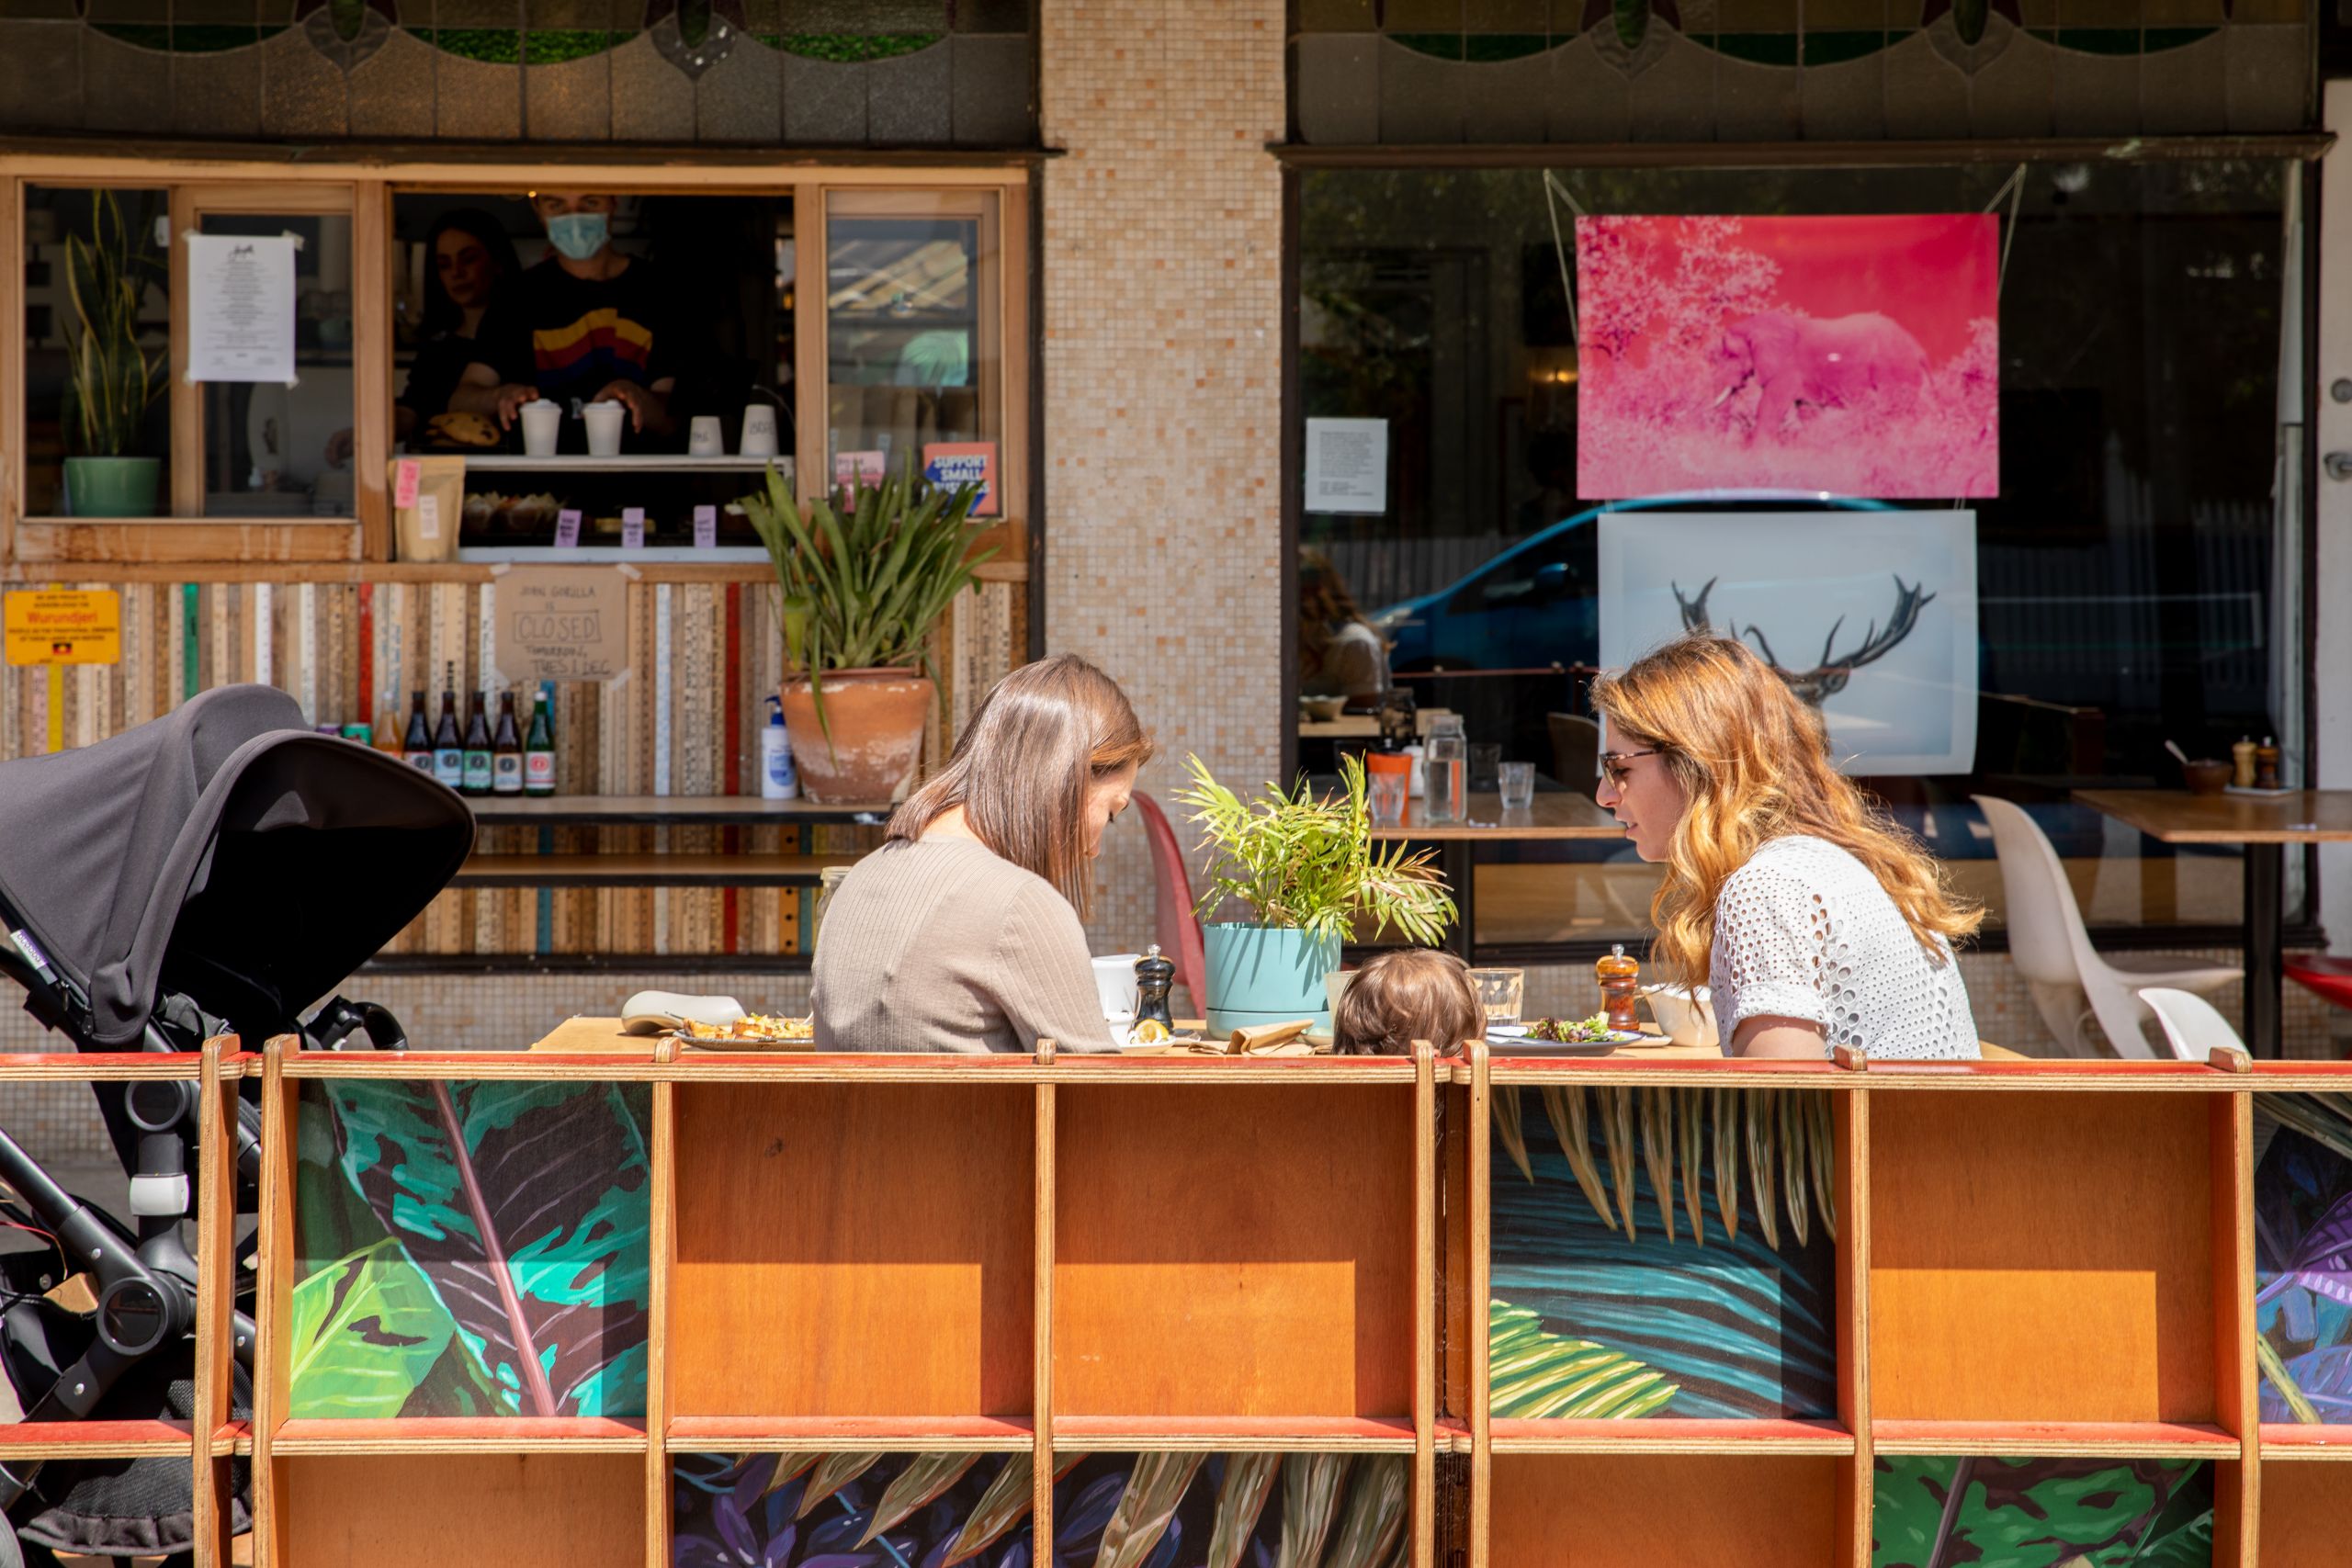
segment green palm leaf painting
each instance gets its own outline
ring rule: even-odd
[[[1902,1457],[1875,1461],[1872,1568],[1961,1568],[1967,1564],[2025,1568],[2208,1568],[2211,1562],[2212,1497],[2211,1468],[2202,1461]]]
[[[448,1347],[456,1325],[447,1312],[389,1236],[304,1279],[291,1292],[290,1414],[302,1418],[379,1418],[398,1416]]]
[[[1628,1418],[1652,1415],[1665,1406],[1679,1390],[1659,1372],[1626,1356],[1594,1344],[1545,1331],[1536,1313],[1498,1300],[1490,1303],[1491,1414],[1501,1417],[1577,1419]]]

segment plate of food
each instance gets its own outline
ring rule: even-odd
[[[813,1019],[749,1014],[727,1023],[708,1023],[684,1019],[673,1032],[682,1042],[703,1049],[813,1049]]]
[[[1577,1051],[1666,1043],[1664,1040],[1635,1032],[1610,1029],[1605,1013],[1597,1013],[1587,1019],[1565,1021],[1547,1017],[1524,1025],[1490,1025],[1487,1037],[1494,1055],[1549,1055],[1573,1054]]]

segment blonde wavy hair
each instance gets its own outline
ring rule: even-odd
[[[1954,942],[1976,931],[1984,911],[1949,890],[1939,863],[1832,765],[1824,720],[1742,641],[1702,634],[1670,642],[1593,685],[1592,703],[1608,723],[1612,750],[1657,750],[1683,789],[1688,803],[1668,849],[1668,872],[1653,900],[1654,958],[1684,984],[1704,984],[1709,969],[1717,899],[1726,881],[1767,841],[1787,834],[1815,837],[1847,850],[1873,873],[1933,961],[1944,961],[1938,936]]]

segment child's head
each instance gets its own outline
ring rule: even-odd
[[[1484,1036],[1487,1018],[1461,958],[1430,949],[1399,949],[1381,953],[1359,969],[1342,997],[1333,1021],[1336,1054],[1410,1055],[1414,1040],[1430,1041],[1441,1054],[1455,1052],[1464,1041]]]

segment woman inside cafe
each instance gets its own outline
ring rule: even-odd
[[[1028,1053],[1044,1038],[1069,1051],[1112,1047],[1081,922],[1104,828],[1127,807],[1138,769],[1155,750],[1121,687],[1085,660],[1066,654],[1023,666],[997,683],[957,743],[945,768],[894,812],[885,845],[854,866],[832,895],[814,960],[813,1032],[819,1051]]]
[[[1610,737],[1596,800],[1617,818],[1640,857],[1668,868],[1653,904],[1656,958],[1682,984],[1706,983],[1729,1055],[1818,1058],[1840,1044],[1888,1057],[1973,1058],[1979,1055],[1973,1014],[1951,944],[1975,931],[1983,914],[1946,890],[1938,863],[1867,800],[1832,763],[1823,718],[1740,641],[1697,635],[1671,642],[1595,683],[1591,697]]]

